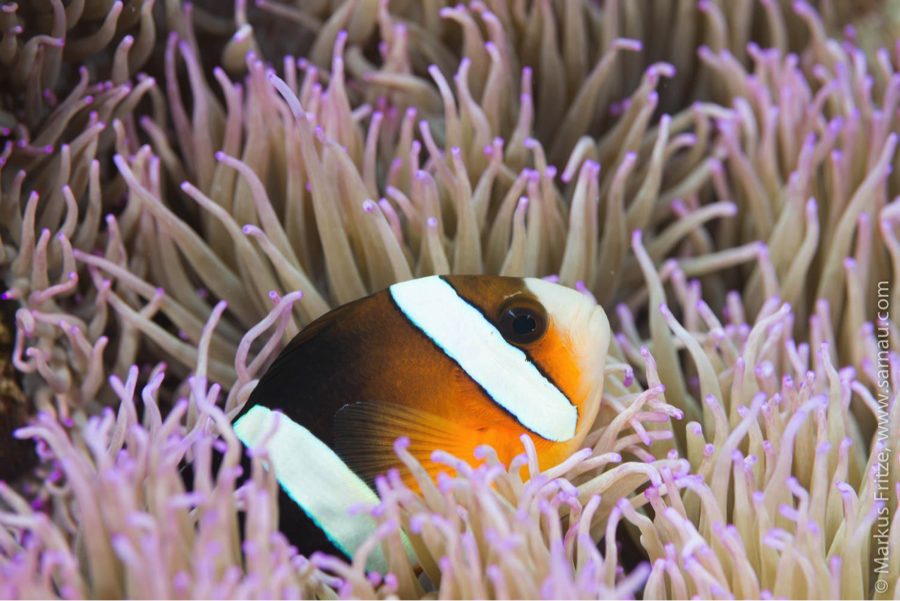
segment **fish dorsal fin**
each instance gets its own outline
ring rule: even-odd
[[[333,432],[335,451],[362,480],[372,486],[377,475],[386,473],[391,469],[398,469],[405,484],[416,491],[419,487],[408,468],[403,464],[394,452],[394,442],[401,437],[407,437],[410,442],[408,450],[434,480],[441,470],[452,474],[452,467],[432,462],[431,457],[434,450],[442,450],[468,462],[474,462],[475,436],[457,423],[427,411],[394,403],[367,401],[344,406],[336,413]]]
[[[327,336],[329,330],[336,327],[340,328],[343,320],[365,299],[360,299],[337,308],[321,316],[306,326],[286,345],[263,375],[260,381],[261,384],[273,379],[277,374],[285,368],[289,369],[295,359],[294,356],[298,350],[311,341],[320,336]]]

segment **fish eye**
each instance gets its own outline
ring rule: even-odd
[[[546,331],[546,315],[542,308],[535,305],[518,302],[503,308],[499,319],[500,331],[506,340],[515,345],[527,345],[539,340]]]

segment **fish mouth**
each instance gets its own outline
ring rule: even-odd
[[[584,371],[590,373],[602,372],[605,367],[611,336],[610,324],[605,310],[591,298],[582,295],[580,305],[577,311],[575,320],[578,325],[573,333],[577,334],[577,343],[581,351],[581,366]]]
[[[608,319],[606,313],[600,305],[594,305],[588,318],[588,328],[589,338],[593,347],[593,351],[600,357],[600,361],[605,365],[605,359],[609,349],[610,335],[610,328]]]
[[[585,330],[586,334],[586,348],[582,359],[583,370],[586,387],[586,393],[582,407],[582,415],[580,420],[582,427],[591,428],[601,405],[605,372],[606,361],[609,350],[610,338],[610,326],[606,313],[599,304],[595,304],[591,309],[587,317]]]

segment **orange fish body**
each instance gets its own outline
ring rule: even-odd
[[[265,443],[282,490],[280,527],[303,552],[333,546],[349,555],[374,526],[368,516],[358,516],[358,524],[345,517],[348,506],[377,499],[372,491],[374,476],[398,467],[411,487],[418,488],[394,453],[393,442],[402,435],[410,440],[409,450],[433,478],[447,467],[431,462],[432,451],[441,449],[475,465],[474,449],[487,443],[505,464],[524,451],[519,437],[525,433],[534,441],[542,471],[556,464],[578,449],[591,427],[599,408],[610,327],[602,309],[581,293],[537,279],[490,276],[435,276],[401,283],[333,310],[303,329],[277,357],[235,420],[235,431],[247,447]]]

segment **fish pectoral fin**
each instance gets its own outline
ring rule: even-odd
[[[375,477],[392,469],[398,469],[405,483],[418,490],[410,471],[394,453],[394,442],[401,437],[407,437],[411,443],[407,449],[434,480],[440,471],[453,472],[452,468],[432,461],[431,456],[434,450],[442,450],[470,463],[474,462],[474,450],[477,444],[472,432],[457,423],[430,412],[393,403],[369,401],[346,405],[336,413],[333,432],[335,451],[359,477],[371,486]]]

